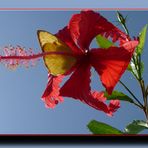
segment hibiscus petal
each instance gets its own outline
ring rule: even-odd
[[[87,96],[87,97],[85,101],[86,103],[96,109],[104,112],[108,114],[109,116],[110,112],[109,109],[107,105],[108,104],[105,104],[106,97],[105,99],[104,94],[102,97],[102,93],[95,91],[91,93]]]
[[[90,91],[90,64],[89,66],[87,62],[88,61],[84,62],[79,63],[79,64],[75,71],[69,79],[60,90],[60,95],[63,96],[71,97],[83,101],[83,100]]]
[[[53,76],[49,74],[48,77],[48,83],[46,88],[42,96],[42,100],[44,101],[46,107],[49,108],[54,108],[59,102],[63,102],[63,99],[60,95],[59,97],[59,92],[60,86],[59,86],[64,76]]]
[[[127,41],[129,38],[126,34],[121,31],[111,23],[106,20],[108,19],[106,19],[98,13],[94,12],[89,10],[90,11],[83,11],[79,14],[77,14],[73,15],[69,23],[69,25],[71,36],[75,43],[80,46],[81,49],[84,50],[89,48],[90,43],[94,37],[98,35],[99,34],[109,37],[110,36],[115,43],[118,39],[120,43],[123,43],[123,41]]]
[[[98,110],[105,111],[103,112],[107,113],[108,116],[113,116],[113,113],[117,111],[118,108],[120,108],[120,101],[118,100],[111,100],[109,104],[110,105],[105,104],[106,98],[104,97],[104,93],[102,92],[93,91],[95,92],[91,93],[90,97],[91,98],[87,99],[87,104],[88,104],[93,107],[97,109]]]
[[[122,75],[125,71],[131,59],[132,55],[134,51],[134,48],[137,46],[138,42],[136,41],[131,41],[127,43],[122,47],[111,47],[106,50],[102,49],[92,49],[91,53],[90,51],[91,56],[90,57],[92,66],[93,66],[100,76],[102,83],[110,95],[112,92],[112,91]]]
[[[56,34],[57,37],[61,40],[68,46],[69,46],[70,49],[76,54],[81,54],[81,50],[78,48],[74,42],[71,37],[70,32],[67,26],[65,27]]]
[[[91,93],[90,86],[90,65],[87,65],[87,64],[86,60],[84,63],[83,61],[72,75],[70,78],[64,85],[60,90],[60,95],[66,97],[71,97],[75,99],[77,99],[83,102],[96,109],[104,112],[108,114],[108,115],[112,115],[113,114],[113,110],[110,110],[110,107],[105,104],[106,98],[105,98],[103,93],[101,92],[99,93],[95,91],[96,92]]]
[[[118,100],[111,100],[109,106],[109,114],[107,115],[112,116],[114,112],[116,112],[119,107],[120,109],[120,101]]]

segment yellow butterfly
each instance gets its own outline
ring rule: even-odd
[[[55,36],[52,34],[46,31],[40,30],[38,30],[37,33],[40,45],[43,52],[54,52],[54,53],[47,55],[43,56],[45,57],[43,58],[46,66],[49,71],[49,73],[55,76],[59,75],[64,74],[72,68],[72,67],[76,62],[76,58],[65,53],[72,53],[71,49],[63,42]],[[64,54],[59,54],[62,53]]]

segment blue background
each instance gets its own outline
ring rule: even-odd
[[[19,68],[14,71],[7,69],[4,65],[0,65],[0,117],[1,117],[0,124],[0,134],[19,134],[17,133],[26,134],[86,134],[90,133],[86,126],[90,120],[94,119],[103,122],[107,123],[122,130],[123,130],[126,125],[134,119],[141,119],[145,120],[143,112],[136,107],[131,104],[124,102],[121,103],[121,108],[117,111],[113,117],[109,117],[105,114],[90,107],[80,102],[70,98],[65,98],[65,102],[60,104],[54,109],[49,109],[45,108],[44,104],[40,98],[46,86],[47,82],[47,71],[43,63],[42,58],[39,63],[35,67],[31,67],[28,69],[23,68]],[[0,46],[1,48],[8,44],[15,45],[20,45],[29,48],[29,47],[33,48],[35,53],[40,52],[40,49],[36,33],[38,29],[42,29],[50,32],[55,33],[66,25],[71,17],[77,11],[0,11],[0,18],[1,22],[0,31]],[[124,11],[123,14],[128,16],[127,24],[130,31],[131,36],[137,36],[140,31],[147,22],[148,18],[148,12],[140,11]],[[126,72],[122,77],[122,81],[126,83],[131,89],[139,99],[142,99],[140,89],[135,79],[134,80],[129,72]],[[116,12],[114,11],[100,11],[101,14],[112,22],[117,25]],[[93,73],[92,88],[99,90],[103,90],[103,88],[96,73]],[[145,63],[144,77],[147,85],[148,81],[147,77],[148,67],[146,67],[148,51],[146,50],[148,47],[148,43],[146,43],[144,53],[142,57]],[[127,93],[119,83],[116,87],[116,89]],[[142,133],[148,133],[146,131]]]
[[[23,7],[28,7],[33,8],[31,7],[40,8],[88,8],[86,7],[93,8],[147,8],[148,2],[145,0],[131,0],[133,1],[125,0],[91,0],[71,0],[41,0],[43,1],[37,0],[2,0],[0,1],[0,5],[1,3],[0,8],[8,7],[7,8],[11,7],[19,8]]]

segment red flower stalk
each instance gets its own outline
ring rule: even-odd
[[[30,50],[26,50],[25,47],[22,47],[18,45],[15,47],[14,47],[10,45],[11,46],[5,46],[2,50],[4,53],[4,55],[0,55],[0,62],[4,64],[7,68],[14,70],[19,66],[21,66],[21,65],[26,67],[27,69],[30,66],[35,66],[37,62],[39,59],[39,58],[43,57],[47,55],[59,54],[63,54],[64,53],[50,52],[44,52],[35,54],[33,53],[33,49],[31,48],[28,49]]]
[[[58,102],[62,102],[64,97],[71,97],[75,99],[79,100],[98,110],[103,111],[109,115],[111,115],[120,107],[119,100],[110,101],[109,105],[105,104],[106,99],[103,93],[95,91],[91,91],[90,84],[90,78],[91,74],[90,70],[92,66],[99,75],[101,81],[103,85],[106,89],[109,94],[111,94],[114,88],[125,71],[130,61],[135,48],[138,44],[137,40],[131,41],[129,36],[121,31],[116,27],[99,14],[92,11],[83,11],[79,14],[76,14],[72,16],[68,25],[61,30],[54,36],[49,33],[45,31],[38,31],[39,40],[42,48],[43,52],[50,51],[57,51],[57,54],[63,50],[63,58],[68,58],[70,55],[74,62],[69,62],[70,67],[68,67],[60,73],[56,72],[52,69],[52,65],[48,66],[48,60],[44,59],[47,67],[49,71],[48,83],[45,91],[42,97],[42,99],[45,103],[47,107],[51,108],[55,107]],[[99,34],[107,38],[111,38],[113,42],[119,42],[119,47],[110,47],[107,49],[100,48],[90,49],[89,46],[93,38],[97,36]],[[66,82],[61,88],[59,86],[64,76],[68,75],[71,74],[70,78]],[[54,42],[49,39],[42,38],[42,34],[47,34],[53,38],[54,38]],[[60,68],[60,72],[63,68],[57,66],[56,62],[57,69]],[[62,45],[62,46],[58,44],[59,41]],[[59,47],[53,46],[53,44],[58,46]],[[65,54],[69,53],[69,56]],[[70,60],[64,60],[68,62]]]
[[[33,52],[31,48],[29,50],[25,50],[25,48],[18,45],[18,46],[15,47],[11,46],[7,46],[3,48],[4,54],[4,56],[0,56],[0,60],[2,64],[3,63],[7,68],[14,70],[20,65],[22,65],[26,67],[27,68],[28,68],[30,64],[32,66],[36,65],[37,61],[38,61],[39,57],[42,57],[42,55],[38,54],[37,55],[33,54]]]

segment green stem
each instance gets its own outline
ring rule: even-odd
[[[127,35],[129,35],[129,32],[125,24],[122,24],[123,27]]]
[[[119,21],[119,22],[125,31],[128,36],[129,34],[129,32],[127,27],[126,26],[126,17],[124,18],[121,13],[120,14],[118,10],[117,13],[117,17]]]
[[[147,100],[147,96],[145,86],[143,79],[141,80],[139,80],[140,85],[143,97],[144,105],[144,109],[143,109],[145,113],[147,121],[148,121],[148,109]]]
[[[138,108],[139,106],[142,110],[143,109],[143,105],[142,104],[136,97],[125,84],[120,80],[119,81],[120,83],[131,95],[137,102],[138,104]],[[136,103],[136,105],[137,105],[137,104]]]
[[[134,64],[135,64],[138,75],[138,79],[137,79],[140,85],[143,97],[144,105],[144,109],[143,109],[145,113],[147,121],[148,121],[148,109],[147,98],[147,94],[144,81],[141,74],[141,55],[138,55],[137,59],[135,60],[139,62],[136,63],[135,61]]]
[[[133,69],[131,72],[136,79],[137,80],[138,80],[138,76],[133,72]],[[132,60],[133,62],[133,59]]]
[[[146,88],[146,96],[148,96],[148,85]]]
[[[123,82],[119,81],[129,93],[130,93],[140,106],[140,108],[142,108],[146,116],[147,121],[148,123],[148,103],[147,105],[148,101],[147,99],[148,93],[148,91],[145,87],[144,81],[141,74],[141,55],[133,55],[132,59],[135,67],[135,69],[137,73],[137,76],[136,73],[132,72],[133,73],[135,77],[138,81],[140,85],[143,97],[144,105],[138,100],[135,96]],[[127,35],[129,35],[129,32],[127,26],[126,28],[126,23],[124,22],[122,23],[121,21],[121,24]]]

